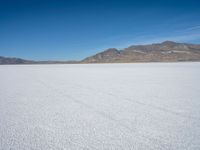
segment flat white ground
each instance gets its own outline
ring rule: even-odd
[[[185,149],[190,150],[200,149],[200,63],[139,63],[135,64],[97,64],[75,65],[10,65],[0,66],[0,150],[51,150],[73,150],[75,149],[80,150],[84,149],[95,150],[127,150],[131,149],[145,150],[149,149],[156,150],[181,150]]]

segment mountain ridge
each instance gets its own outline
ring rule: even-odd
[[[200,45],[196,44],[178,43],[171,41],[163,41],[165,42],[143,45],[133,45],[123,49],[113,49],[112,51],[109,49],[86,58],[81,62],[83,63],[119,63],[140,62],[167,62],[188,61],[200,61]]]
[[[103,51],[94,55],[87,57],[84,59],[80,61],[42,61],[26,60],[26,59],[6,57],[0,56],[0,64],[62,64],[93,63],[124,63],[145,62],[169,62],[190,61],[200,61],[200,44],[176,43],[178,42],[170,41],[165,41],[161,43],[157,43],[142,45],[133,45],[123,49],[110,48]]]

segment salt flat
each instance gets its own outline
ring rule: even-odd
[[[130,150],[134,149],[143,150],[149,149],[158,150],[181,150],[185,149],[190,150],[200,149],[200,63],[137,63],[135,64],[105,64],[59,65],[10,65],[0,66],[0,149],[3,150],[63,150],[80,150],[84,149],[95,150]]]

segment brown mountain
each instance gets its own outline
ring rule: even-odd
[[[87,58],[81,61],[83,63],[119,63],[140,62],[167,62],[188,61],[200,61],[200,45],[194,44],[178,43],[170,41],[164,41],[166,42],[156,44],[144,45],[134,45],[129,47],[122,50],[119,50],[114,48],[108,49],[104,51],[93,56]]]

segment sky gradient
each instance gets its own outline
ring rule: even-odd
[[[92,55],[105,49],[113,47],[118,48],[123,48],[131,45],[161,42],[167,40],[171,40],[179,42],[200,43],[200,2],[193,0],[176,0],[158,1],[142,0],[138,1],[130,0],[61,0],[0,0],[0,56],[18,57],[27,59],[40,60],[80,60],[90,55]]]

